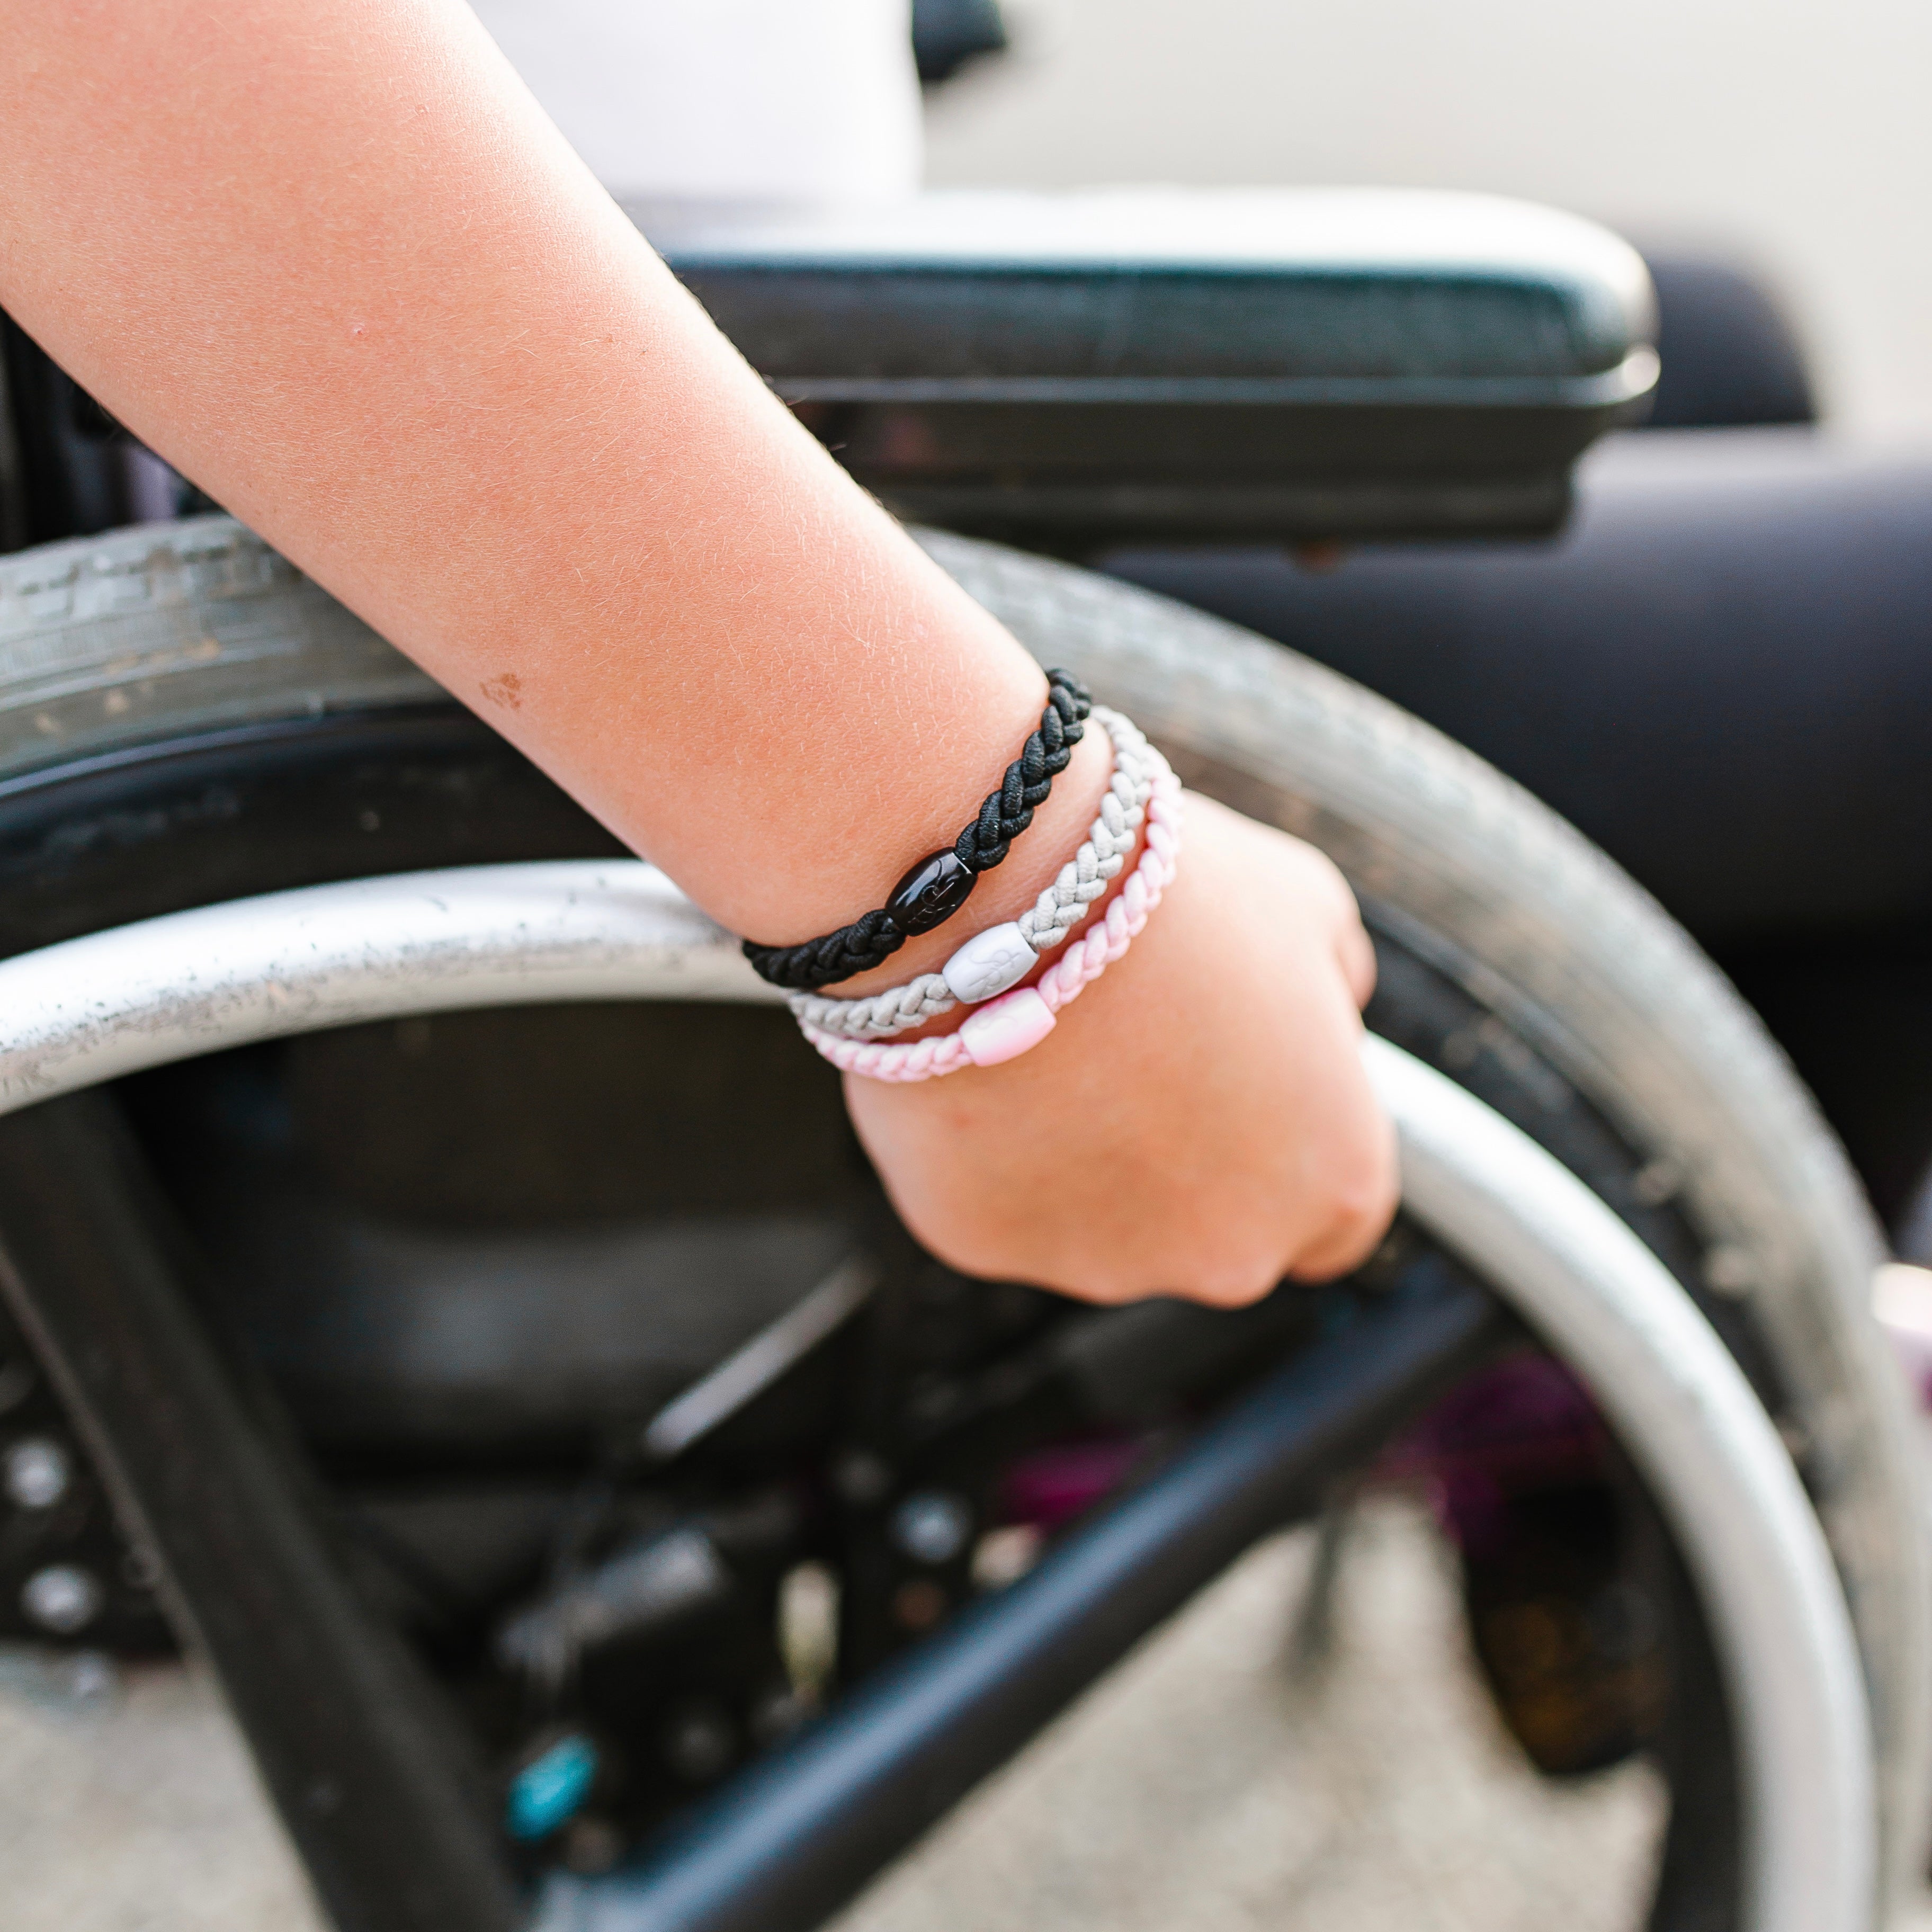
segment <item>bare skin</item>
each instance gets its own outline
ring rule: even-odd
[[[458,0],[248,0],[213,11],[181,0],[16,0],[0,40],[0,304],[136,432],[432,672],[732,930],[779,942],[830,929],[877,903],[909,862],[952,838],[1038,718],[1045,683],[1019,645],[940,574],[772,398],[590,178]],[[848,1083],[848,1103],[884,1180],[916,1233],[956,1264],[1107,1299],[1160,1289],[1227,1302],[1348,1267],[1373,1245],[1394,1202],[1393,1153],[1354,1050],[1372,966],[1346,886],[1309,848],[1196,800],[1180,879],[1132,951],[1022,1060],[910,1089]],[[1030,831],[962,916],[976,927],[1018,910],[1077,842],[1106,780],[1106,745],[1091,732]],[[936,964],[958,941],[952,927],[914,943],[852,992]]]

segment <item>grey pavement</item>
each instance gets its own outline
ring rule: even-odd
[[[1070,1932],[1625,1932],[1636,1924],[1664,1811],[1660,1789],[1640,1764],[1560,1788],[1535,1777],[1502,1732],[1468,1670],[1449,1557],[1418,1509],[1388,1499],[1366,1508],[1345,1546],[1333,1651],[1320,1669],[1298,1667],[1290,1634],[1312,1556],[1306,1533],[1264,1545],[1226,1577],[856,1904],[839,1932],[1008,1932],[1015,1925]],[[23,1673],[16,1658],[0,1663],[0,1922],[11,1932],[312,1932],[320,1923],[217,1698],[176,1669],[143,1670],[92,1710]]]

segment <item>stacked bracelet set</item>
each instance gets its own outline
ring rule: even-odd
[[[1124,716],[1091,704],[1084,686],[1067,673],[1054,670],[1042,724],[952,850],[924,860],[906,874],[886,907],[822,939],[787,948],[745,944],[745,952],[764,978],[790,989],[790,1005],[807,1040],[841,1070],[887,1081],[916,1082],[1018,1057],[1054,1029],[1058,1011],[1126,952],[1173,877],[1179,850],[1179,784],[1166,762]],[[940,970],[862,999],[827,998],[815,989],[867,970],[958,910],[981,871],[998,863],[1048,794],[1090,715],[1108,735],[1114,752],[1112,778],[1086,841],[1019,919],[976,934]],[[1138,863],[1101,919],[1030,987],[1018,985],[1079,923],[1119,875],[1144,826],[1146,839]],[[975,1008],[957,1032],[911,1043],[891,1043],[892,1036],[962,1006]]]

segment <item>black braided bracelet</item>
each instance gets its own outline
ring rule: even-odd
[[[932,930],[963,906],[980,874],[1002,863],[1013,839],[1025,831],[1083,734],[1092,699],[1084,684],[1069,671],[1048,670],[1049,698],[1038,728],[951,848],[934,853],[914,865],[896,884],[886,904],[833,933],[792,946],[766,946],[747,939],[742,950],[763,979],[791,991],[814,991],[880,965],[911,937]]]

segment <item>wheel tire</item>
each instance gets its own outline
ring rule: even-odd
[[[926,532],[928,551],[1043,659],[1070,664],[1150,731],[1191,784],[1322,845],[1352,878],[1384,949],[1384,973],[1462,1011],[1463,1022],[1416,1045],[1535,1134],[1609,1199],[1698,1294],[1785,1430],[1832,1545],[1858,1635],[1879,1738],[1888,1867],[1898,1880],[1916,1870],[1922,1847],[1932,1710],[1932,1600],[1904,1389],[1866,1308],[1880,1238],[1842,1154],[1780,1052],[1719,974],[1647,895],[1528,794],[1416,721],[1336,675],[1226,623],[1078,570],[976,542]],[[184,747],[281,742],[343,720],[408,720],[448,712],[448,694],[231,519],[211,517],[57,545],[0,560],[0,862],[25,880],[95,837],[141,841],[140,808],[103,806],[78,832],[34,808],[66,783],[140,768]],[[273,873],[135,868],[139,882],[8,922],[10,947],[243,891],[431,862],[406,840],[346,859],[290,854]],[[608,849],[584,821],[566,814],[513,850],[497,842],[455,857],[544,856]]]

